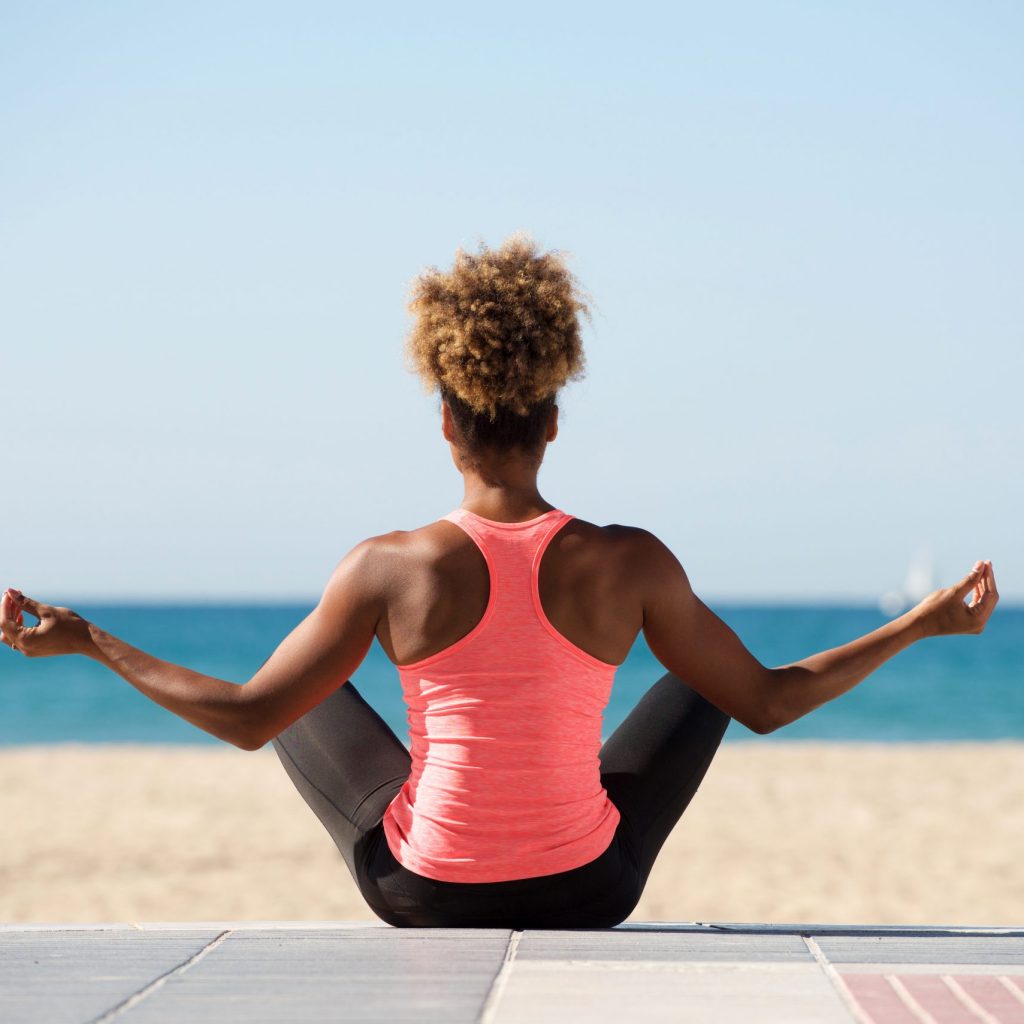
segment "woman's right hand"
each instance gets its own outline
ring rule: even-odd
[[[927,636],[962,634],[981,634],[998,600],[998,596],[991,561],[980,562],[958,583],[953,586],[937,590],[922,600],[912,611],[919,617]],[[964,600],[969,593],[972,597],[968,604]]]

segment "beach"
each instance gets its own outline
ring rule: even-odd
[[[1023,742],[878,744],[763,741],[723,745],[691,805],[668,840],[631,920],[844,923],[1024,925],[1024,746]],[[8,923],[215,920],[373,920],[325,830],[292,786],[271,747],[247,753],[230,747],[61,745],[0,749],[0,920]]]

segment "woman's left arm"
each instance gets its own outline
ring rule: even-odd
[[[257,750],[351,677],[371,646],[384,605],[382,576],[376,555],[375,537],[355,546],[336,567],[318,604],[278,647],[250,681],[240,685],[197,672],[150,655],[116,637],[67,608],[46,605],[9,590],[0,605],[0,624],[4,643],[30,657],[80,653],[105,665],[156,703],[207,732],[245,750]],[[23,610],[41,620],[28,628],[23,623]]]

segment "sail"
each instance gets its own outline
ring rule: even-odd
[[[901,587],[883,593],[878,600],[879,609],[884,615],[895,616],[912,607],[936,589],[934,565],[929,547],[925,545],[920,545],[911,560]]]

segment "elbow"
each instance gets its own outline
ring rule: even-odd
[[[770,669],[765,678],[765,684],[757,707],[751,721],[744,724],[755,733],[759,735],[767,735],[786,725],[791,720],[782,706],[780,699],[780,682]]]
[[[775,731],[786,723],[779,719],[763,713],[763,715],[747,726],[754,732],[759,735],[766,735]]]
[[[764,710],[755,717],[744,723],[748,729],[758,735],[766,735],[772,733],[781,725]]]
[[[267,732],[267,726],[258,704],[251,699],[245,700],[246,695],[242,692],[241,699],[236,707],[229,742],[240,749],[247,751],[254,751],[263,747],[271,738]]]
[[[268,740],[260,735],[245,733],[236,736],[232,739],[232,743],[241,750],[250,751],[254,751],[263,747]]]
[[[241,723],[237,726],[231,739],[232,744],[245,751],[255,751],[260,749],[268,743],[275,734],[269,733],[265,722],[255,720]]]

